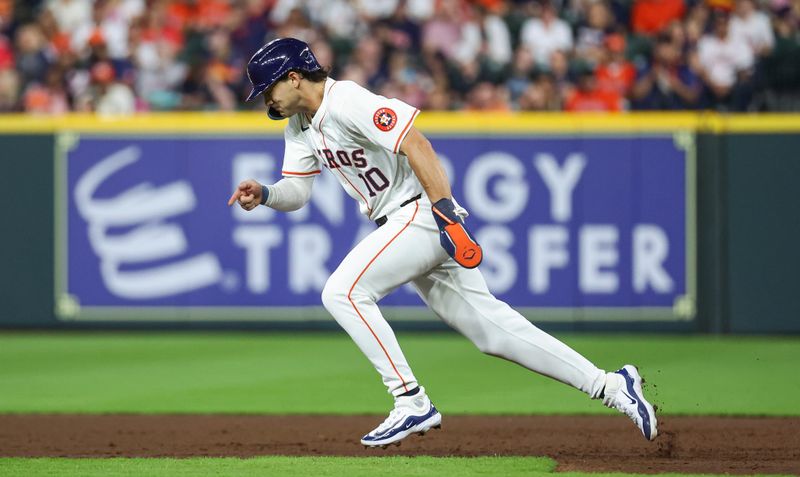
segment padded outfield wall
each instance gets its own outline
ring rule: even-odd
[[[744,116],[637,114],[613,116],[532,115],[483,115],[425,113],[415,123],[431,139],[452,178],[454,194],[471,213],[470,226],[487,252],[482,270],[492,291],[544,328],[580,330],[607,329],[736,332],[800,332],[800,306],[794,296],[800,226],[793,213],[800,197],[792,178],[797,177],[800,116]],[[4,233],[0,239],[0,325],[15,327],[335,327],[318,300],[328,274],[358,240],[374,228],[328,172],[317,177],[310,206],[288,215],[265,209],[250,214],[224,205],[234,184],[247,176],[271,183],[279,178],[283,151],[282,124],[266,120],[262,114],[161,114],[117,119],[75,116],[53,119],[12,116],[0,118]],[[442,328],[408,287],[402,287],[382,301],[387,316],[402,327]],[[358,167],[346,150],[323,167]]]

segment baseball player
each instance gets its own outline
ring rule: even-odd
[[[611,374],[600,369],[574,350],[538,328],[490,293],[478,268],[483,252],[464,224],[468,214],[453,198],[447,177],[429,141],[412,125],[420,110],[401,101],[377,95],[352,82],[330,79],[305,42],[291,38],[281,38],[264,45],[250,60],[246,69],[253,88],[248,101],[262,94],[271,120],[287,119],[282,179],[269,186],[248,179],[239,184],[228,201],[229,206],[236,202],[247,211],[261,205],[284,211],[298,210],[308,202],[315,176],[326,168],[359,205],[362,212],[379,227],[355,246],[331,275],[321,295],[324,306],[373,364],[396,401],[387,419],[360,440],[365,446],[382,447],[441,426],[442,417],[413,373],[390,326],[376,304],[380,299],[405,283],[411,282],[420,296],[439,318],[471,340],[482,352],[504,358],[576,388],[629,416],[649,441],[657,436],[656,412],[642,393],[642,379],[634,366],[626,365]]]

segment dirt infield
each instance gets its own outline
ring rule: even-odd
[[[326,416],[120,415],[91,416],[73,415],[0,415],[0,456],[120,457],[193,456],[329,455],[352,456],[403,455],[464,456],[503,455],[550,456],[559,462],[558,470],[609,471],[652,473],[675,472],[679,473],[800,474],[800,418],[665,417],[660,424],[661,436],[653,443],[646,442],[627,419],[622,417],[526,416],[444,416],[443,429],[407,439],[400,447],[365,450],[357,439],[382,419],[376,416]]]

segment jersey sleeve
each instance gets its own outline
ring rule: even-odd
[[[342,96],[337,107],[337,119],[351,129],[363,136],[368,140],[393,153],[398,153],[402,142],[420,111],[416,108],[398,99],[390,99],[373,93],[356,85],[352,85],[346,94]]]
[[[303,131],[300,121],[299,114],[291,117],[284,131],[285,147],[282,171],[282,175],[288,177],[302,177],[313,176],[319,174],[321,170],[317,159],[313,152],[303,138]]]

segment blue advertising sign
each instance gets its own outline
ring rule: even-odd
[[[58,198],[58,311],[64,319],[322,319],[320,295],[328,276],[352,247],[374,228],[328,171],[317,177],[309,206],[288,214],[261,207],[249,212],[225,204],[236,184],[247,177],[268,183],[279,181],[283,151],[283,138],[230,137],[80,136],[59,161],[62,192]],[[493,294],[524,312],[538,313],[538,319],[685,319],[693,316],[693,245],[690,153],[670,136],[482,137],[433,137],[432,141],[451,178],[454,195],[470,213],[468,224],[485,250],[481,269]],[[410,319],[431,316],[410,287],[402,287],[380,303]]]

